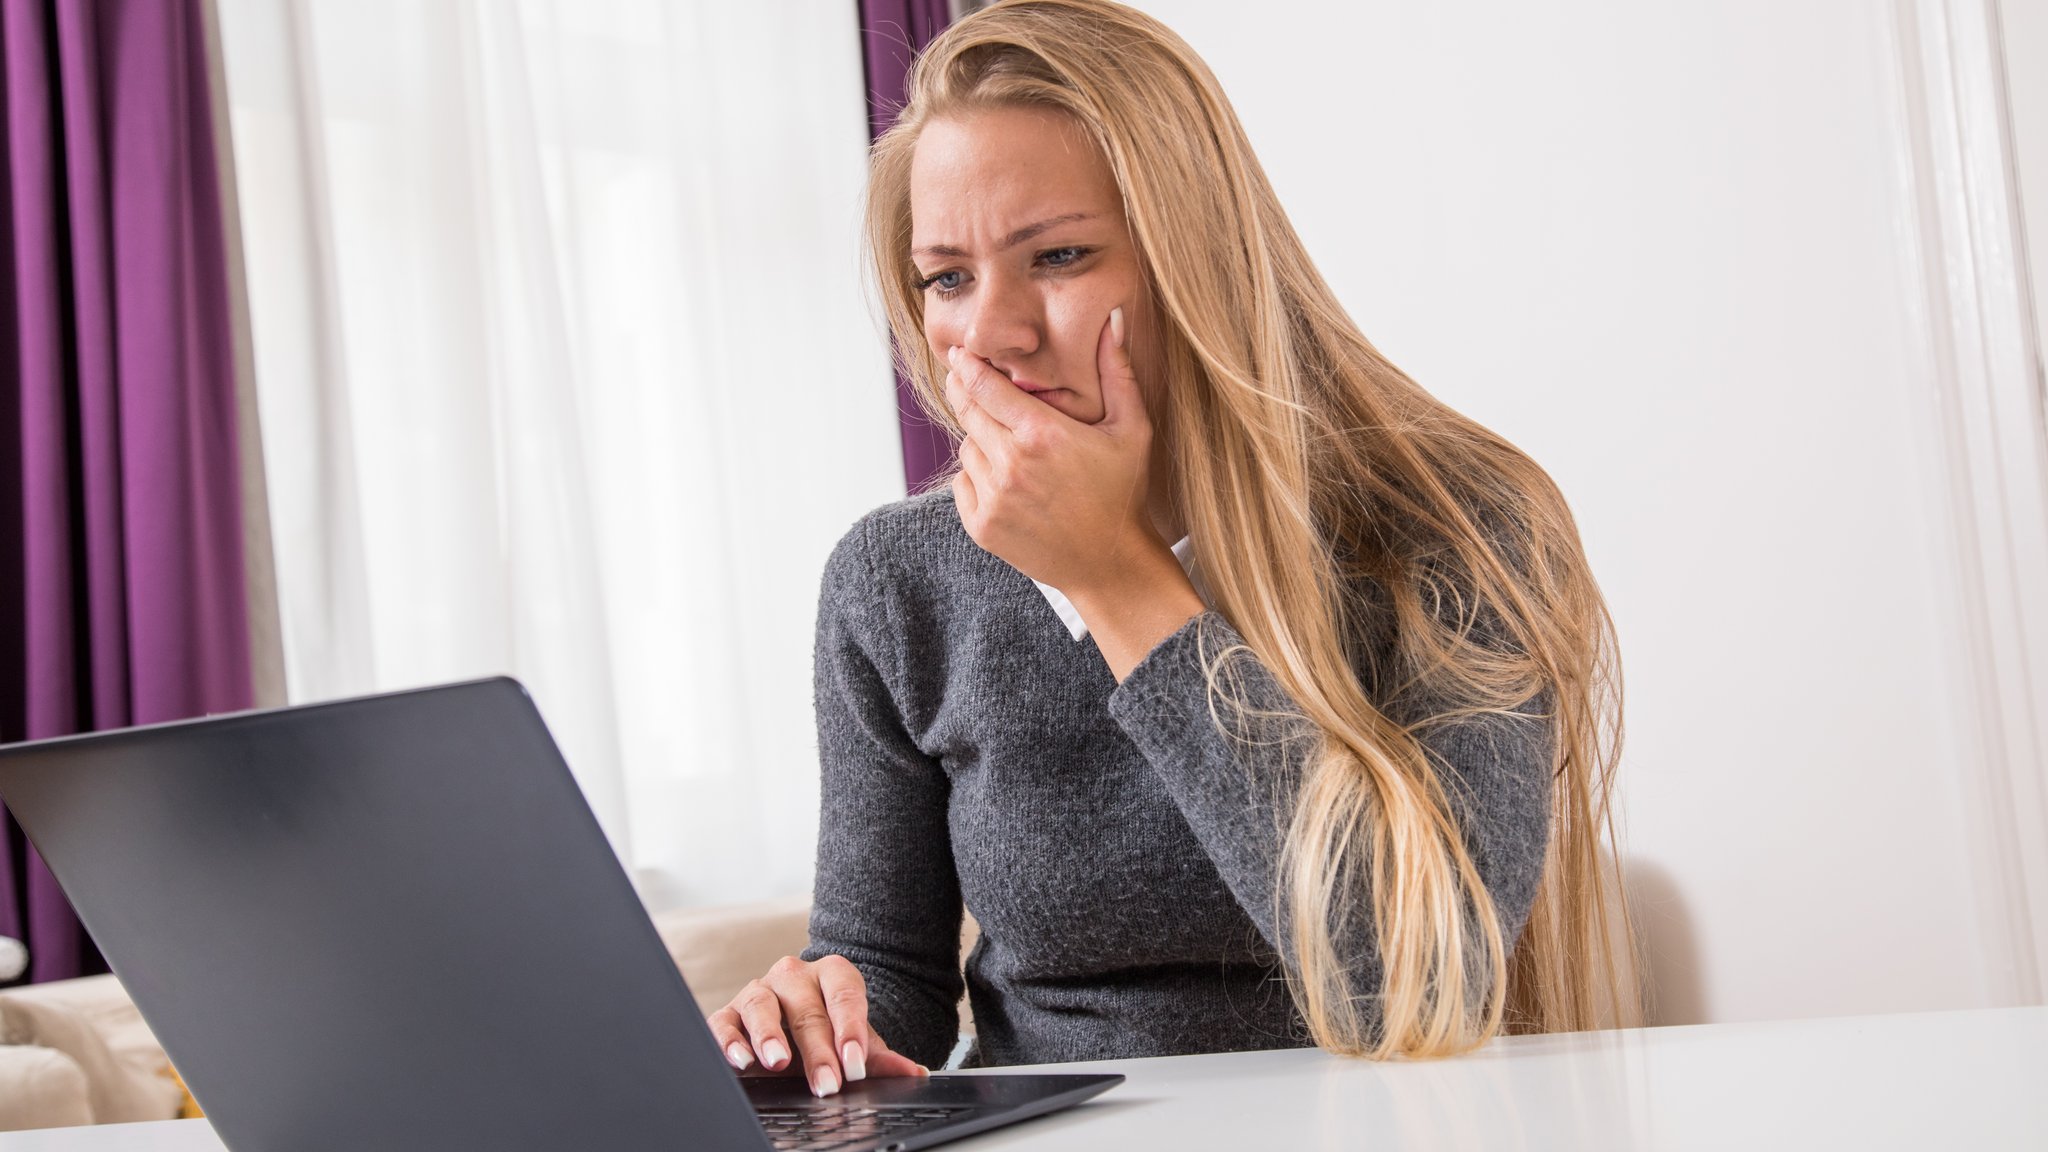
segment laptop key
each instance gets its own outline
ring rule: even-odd
[[[781,1152],[819,1152],[861,1144],[888,1135],[898,1135],[971,1112],[972,1108],[913,1107],[853,1108],[826,1106],[815,1109],[762,1109],[757,1114],[774,1147]]]

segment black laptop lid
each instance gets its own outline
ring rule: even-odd
[[[227,1145],[238,1152],[282,1150],[765,1148],[767,1143],[636,896],[527,695],[514,680],[499,680],[0,748],[0,796],[29,834]]]

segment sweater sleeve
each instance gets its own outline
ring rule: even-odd
[[[1148,760],[1233,894],[1270,946],[1291,966],[1290,951],[1283,945],[1275,899],[1279,845],[1300,784],[1304,758],[1318,735],[1227,619],[1212,610],[1196,617],[1149,653],[1110,697],[1111,714]],[[1419,735],[1448,793],[1483,884],[1495,904],[1505,938],[1511,948],[1529,913],[1542,868],[1549,833],[1553,736],[1541,713],[1550,697],[1546,691],[1515,716],[1489,714],[1432,725]],[[1226,686],[1252,708],[1251,726],[1225,734],[1211,714],[1204,664],[1235,648],[1224,668]],[[1335,945],[1363,988],[1377,986],[1379,966],[1369,915],[1353,915]],[[1232,714],[1219,702],[1216,713],[1228,721]]]
[[[821,768],[821,811],[808,961],[833,953],[851,960],[865,977],[871,1025],[894,1050],[931,1067],[942,1065],[958,1038],[957,1003],[964,989],[958,960],[962,907],[951,851],[947,817],[949,785],[941,766],[920,750],[906,731],[889,685],[895,674],[887,595],[867,551],[865,522],[850,531],[829,560],[823,580],[815,645],[814,688]]]

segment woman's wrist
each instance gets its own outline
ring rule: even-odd
[[[1119,684],[1151,650],[1203,612],[1206,607],[1187,574],[1169,548],[1155,541],[1156,547],[1146,547],[1135,562],[1086,587],[1061,591],[1081,616]]]

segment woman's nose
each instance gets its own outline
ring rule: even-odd
[[[976,355],[989,360],[1008,355],[1027,355],[1037,349],[1041,327],[1039,308],[1025,286],[1004,277],[991,277],[983,281],[972,298],[963,336],[963,345]]]

